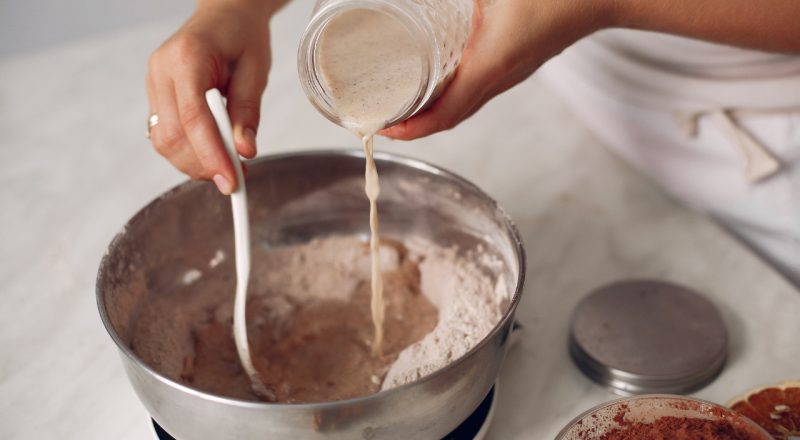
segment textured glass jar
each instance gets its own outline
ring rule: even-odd
[[[472,0],[318,0],[311,19],[301,39],[298,55],[298,68],[300,80],[306,94],[314,106],[326,117],[339,125],[343,125],[323,80],[319,63],[320,39],[327,26],[336,15],[357,9],[368,9],[388,14],[402,24],[417,41],[422,69],[421,81],[416,96],[412,99],[392,117],[386,121],[386,128],[408,118],[425,108],[436,99],[452,77],[459,63],[471,28]]]

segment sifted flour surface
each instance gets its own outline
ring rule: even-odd
[[[402,242],[383,240],[380,247],[386,302],[384,354],[378,357],[371,355],[372,326],[370,304],[370,245],[357,237],[330,237],[299,245],[271,249],[253,247],[253,266],[248,305],[248,334],[257,371],[278,402],[292,403],[330,401],[366,395],[418,379],[452,362],[478,343],[500,319],[509,295],[469,259],[459,256],[455,249],[446,249],[419,238]],[[133,324],[131,347],[147,363],[173,379],[214,394],[258,401],[237,357],[231,329],[233,295],[229,294],[229,280],[224,276],[231,262],[223,261],[202,269],[192,269],[192,282],[183,284],[178,292],[154,293]]]
[[[422,291],[439,311],[437,326],[421,340],[402,351],[389,370],[383,382],[382,389],[389,389],[418,379],[444,367],[465,354],[486,336],[500,320],[508,303],[509,293],[501,278],[495,283],[471,260],[459,257],[455,248],[442,248],[422,240],[411,240],[406,243],[411,254],[424,255],[419,264]]]

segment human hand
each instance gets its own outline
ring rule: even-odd
[[[235,148],[244,158],[253,158],[256,153],[255,135],[259,122],[261,97],[266,85],[271,59],[269,40],[269,13],[255,1],[251,7],[245,1],[237,4],[211,4],[199,2],[198,10],[180,29],[152,54],[148,64],[147,87],[150,111],[158,115],[158,123],[151,128],[150,136],[155,149],[181,171],[193,178],[212,179],[223,194],[231,194],[236,186],[236,175],[232,164],[226,153],[216,125],[205,99],[205,91],[217,87],[228,99],[227,107],[233,128]]]
[[[489,100],[527,78],[546,61],[579,39],[608,25],[614,12],[610,2],[602,0],[589,1],[573,0],[476,0],[471,34],[460,64],[452,81],[429,109],[380,132],[394,139],[411,140],[452,128],[473,114]]]

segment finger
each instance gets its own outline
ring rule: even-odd
[[[228,110],[233,127],[234,136],[237,152],[248,159],[255,156],[257,151],[256,140],[256,133],[259,125],[261,98],[266,85],[269,66],[268,57],[268,52],[260,50],[252,50],[243,54],[237,63],[228,87]]]
[[[203,177],[210,178],[214,181],[221,193],[228,195],[234,191],[236,186],[236,175],[232,164],[225,150],[216,124],[205,99],[205,91],[214,86],[213,81],[208,77],[199,76],[197,71],[185,71],[181,76],[181,80],[176,82],[175,90],[178,113],[181,125],[192,148],[204,170]]]
[[[429,109],[397,125],[382,131],[381,134],[397,139],[409,140],[414,139],[452,128],[479,110],[490,99],[514,84],[506,84],[517,58],[510,52],[515,46],[509,42],[509,28],[504,23],[514,22],[513,18],[518,14],[513,6],[514,2],[495,3],[491,1],[484,2],[474,10],[471,34],[458,68],[451,83],[447,86],[442,95]],[[493,10],[491,14],[484,13],[489,9]]]
[[[193,151],[180,124],[175,99],[175,93],[170,77],[157,77],[152,73],[148,79],[151,102],[155,102],[154,109],[159,118],[158,124],[152,127],[150,132],[152,142],[157,152],[167,159],[178,169],[193,178],[202,177],[203,168]]]
[[[193,179],[207,179],[205,171],[197,156],[188,141],[186,141],[183,148],[174,153],[168,160],[179,170]]]
[[[155,88],[153,81],[152,73],[148,71],[146,78],[146,89],[148,101],[149,110],[150,114],[157,114],[157,102]]]
[[[464,60],[460,66],[453,79],[440,98],[427,110],[415,116],[396,125],[383,130],[381,134],[395,139],[410,140],[422,137],[452,128],[477,110],[485,101],[487,79],[485,70],[482,66]]]

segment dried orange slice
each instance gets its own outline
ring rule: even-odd
[[[800,439],[800,381],[789,381],[780,384],[756,389],[730,402],[727,406],[751,419],[761,426],[778,440],[789,440],[795,436]]]

